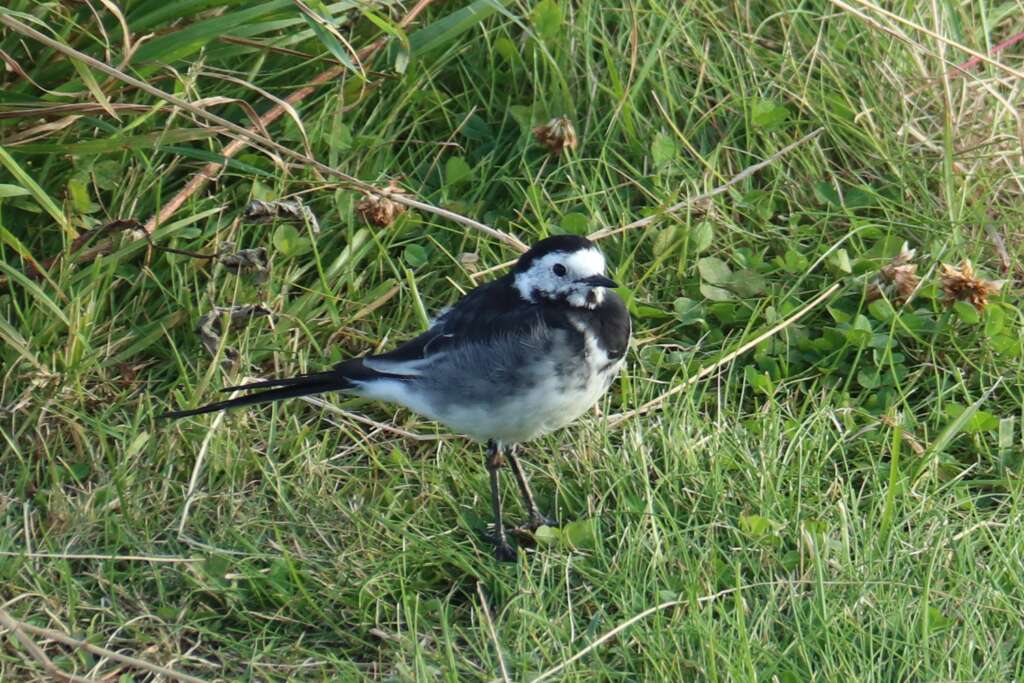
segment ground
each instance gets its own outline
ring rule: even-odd
[[[822,1],[446,2],[228,2],[209,0],[56,3],[10,0],[0,12],[0,270],[0,521],[0,679],[51,680],[56,669],[89,680],[155,680],[154,664],[205,680],[675,681],[680,680],[1012,680],[1024,669],[1021,267],[1020,10],[1012,3]],[[522,539],[515,563],[495,563],[485,538],[489,506],[482,448],[402,410],[335,395],[168,423],[160,413],[217,399],[219,389],[250,379],[310,371],[417,335],[435,312],[515,258],[517,246],[557,232],[597,235],[635,320],[628,365],[596,413],[526,447],[525,463],[542,507],[566,523]],[[261,223],[245,217],[251,201],[301,200]],[[366,200],[390,182],[425,209]],[[129,662],[55,640],[59,634],[133,658]],[[277,120],[253,124],[288,95],[297,99]],[[194,179],[231,156],[209,185]],[[172,107],[153,88],[191,104]],[[533,131],[563,115],[555,131]]]

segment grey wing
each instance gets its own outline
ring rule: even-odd
[[[533,308],[496,311],[480,306],[458,306],[441,313],[428,331],[389,352],[364,358],[364,364],[375,371],[410,376],[422,376],[430,369],[443,365],[448,368],[459,367],[466,368],[468,372],[481,372],[491,374],[528,363],[530,355],[550,353],[550,341],[554,332],[540,311]]]
[[[389,352],[363,357],[363,364],[375,371],[391,374],[409,376],[420,376],[437,360],[438,354],[451,345],[454,335],[446,332],[436,323],[424,333]]]

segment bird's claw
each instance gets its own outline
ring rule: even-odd
[[[488,530],[481,530],[478,535],[484,540],[494,546],[494,552],[495,556],[498,561],[507,562],[515,561],[516,557],[516,549],[508,542],[507,537],[499,537],[497,533],[492,532]],[[507,529],[506,533],[514,533],[515,529]]]
[[[533,539],[533,534],[542,526],[558,528],[561,524],[556,520],[539,514],[531,517],[528,522],[508,530],[512,535],[519,539]]]
[[[503,543],[495,543],[495,557],[498,562],[514,562],[516,559],[516,551],[509,543],[505,542]]]
[[[557,520],[538,513],[535,515],[531,515],[530,519],[527,524],[523,526],[531,532],[542,526],[557,528],[561,526],[560,522]]]

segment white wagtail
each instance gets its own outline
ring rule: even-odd
[[[168,417],[180,417],[331,391],[342,391],[368,398],[393,402],[487,444],[485,464],[489,473],[495,528],[496,557],[504,561],[515,558],[503,527],[498,474],[506,458],[515,474],[529,517],[527,530],[554,523],[540,513],[515,452],[516,445],[563,427],[582,415],[606,392],[622,366],[631,334],[631,321],[622,299],[611,290],[619,285],[605,275],[605,258],[593,243],[582,237],[563,235],[543,239],[521,256],[510,274],[477,287],[439,315],[427,331],[390,352],[346,360],[329,371],[226,388],[267,390],[193,409],[170,413]]]

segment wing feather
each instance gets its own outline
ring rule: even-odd
[[[510,336],[528,338],[539,328],[546,324],[546,307],[525,303],[512,286],[511,276],[505,276],[473,290],[451,307],[442,311],[428,331],[402,344],[390,352],[364,357],[363,361],[366,366],[376,371],[413,377],[423,376],[436,361],[443,358],[450,358],[468,346],[493,342],[496,338]]]

